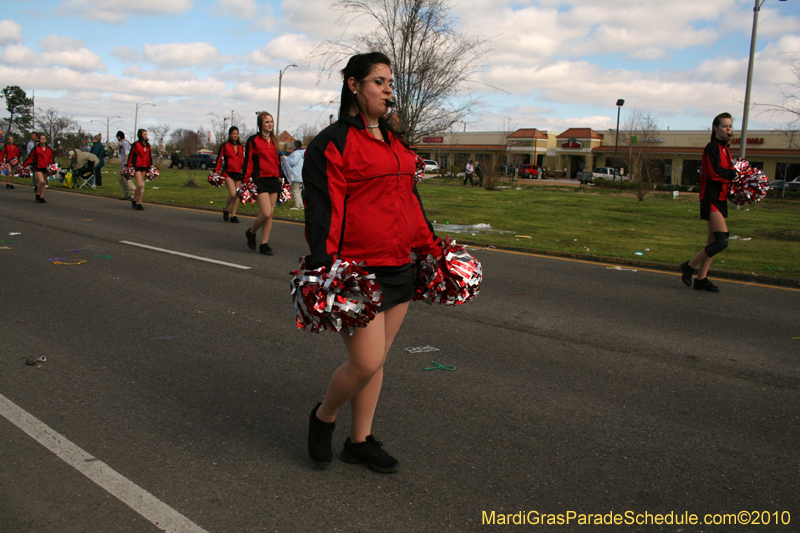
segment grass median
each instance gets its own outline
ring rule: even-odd
[[[421,182],[419,189],[429,219],[436,222],[438,235],[450,234],[455,239],[509,247],[583,255],[589,258],[608,258],[676,265],[694,256],[705,244],[707,224],[700,220],[697,194],[681,193],[675,200],[670,192],[651,192],[642,203],[631,193],[591,187],[587,190],[553,185],[548,182],[500,182],[500,188],[490,191],[481,188],[460,186],[460,179],[436,178]],[[768,198],[755,205],[736,210],[730,205],[728,223],[731,238],[730,247],[715,260],[713,270],[789,279],[800,279],[800,201],[778,201]],[[164,204],[222,211],[227,195],[227,189],[212,187],[207,181],[208,171],[162,168],[159,179],[146,185],[144,201]],[[112,164],[104,176],[102,188],[79,190],[93,195],[119,196],[117,177],[118,166]],[[294,203],[276,208],[275,218],[303,221],[303,212],[290,210]],[[238,214],[255,216],[258,211],[254,204],[240,205]],[[457,226],[491,225],[492,231]]]

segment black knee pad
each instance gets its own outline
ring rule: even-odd
[[[715,241],[709,245],[705,247],[705,253],[710,257],[712,257],[718,253],[724,250],[728,245],[728,238],[729,232],[713,232],[714,237]]]

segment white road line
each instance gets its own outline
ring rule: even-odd
[[[0,394],[0,414],[67,463],[163,531],[171,533],[209,533],[137,485],[124,477],[59,434]]]
[[[240,269],[251,269],[251,267],[230,263],[226,262],[179,252],[138,243],[127,241],[120,241],[121,243],[140,247],[148,249],[185,257],[199,260],[222,265]]]

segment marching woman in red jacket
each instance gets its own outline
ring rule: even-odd
[[[146,174],[152,164],[151,149],[148,140],[148,135],[147,131],[143,129],[139,129],[137,133],[137,141],[132,145],[126,166],[135,168],[134,177],[136,181],[136,186],[131,204],[133,209],[140,210],[145,210],[141,204],[146,178]]]
[[[260,112],[257,117],[258,133],[247,140],[245,147],[244,165],[242,171],[244,179],[252,178],[258,193],[256,199],[260,212],[250,229],[246,230],[246,234],[248,247],[252,250],[256,250],[256,235],[259,227],[262,231],[261,241],[259,252],[266,255],[273,255],[273,251],[268,243],[273,220],[273,213],[278,196],[281,190],[280,165],[277,141],[274,131],[274,121],[272,115],[266,112]]]
[[[7,136],[7,143],[1,153],[0,151],[0,161],[8,166],[8,174],[6,186],[6,189],[15,189],[13,182],[13,177],[16,170],[15,166],[10,163],[12,160],[17,159],[17,167],[19,164],[20,151],[17,146],[13,144],[14,139],[12,135]]]
[[[719,288],[707,279],[707,274],[715,255],[728,247],[728,231],[725,219],[727,218],[727,196],[731,181],[736,177],[729,149],[729,143],[733,130],[733,122],[730,113],[723,113],[714,118],[711,140],[705,147],[702,159],[700,186],[701,219],[708,221],[708,229],[707,246],[691,260],[680,265],[684,284],[692,287],[692,276],[697,274],[693,289],[719,293]]]
[[[47,137],[42,133],[39,137],[39,142],[30,153],[23,166],[27,166],[32,165],[34,170],[36,193],[36,203],[47,203],[43,197],[46,186],[47,177],[46,179],[47,167],[55,162],[52,150],[47,144]]]
[[[239,139],[240,132],[236,126],[229,127],[229,136],[228,141],[221,145],[218,154],[215,172],[220,173],[225,179],[226,186],[229,192],[229,196],[226,201],[225,208],[223,212],[223,219],[232,223],[240,223],[236,213],[239,202],[236,193],[237,188],[242,179],[242,168],[244,160],[244,147]],[[230,214],[228,210],[232,204],[232,209]]]
[[[364,261],[368,271],[375,274],[383,296],[377,314],[364,328],[356,328],[352,335],[341,332],[349,358],[333,374],[323,401],[310,412],[308,450],[313,461],[320,467],[328,467],[332,458],[331,440],[338,412],[349,401],[353,420],[340,458],[349,463],[366,463],[374,472],[389,473],[399,470],[399,462],[385,451],[372,432],[372,424],[382,386],[384,364],[390,347],[403,321],[414,291],[410,255],[412,250],[442,256],[442,248],[425,216],[415,184],[415,156],[385,116],[393,104],[393,82],[390,60],[383,54],[375,52],[351,57],[344,70],[339,119],[316,137],[306,151],[302,180],[306,190],[306,236],[311,252],[306,258],[306,269],[332,265],[333,260]]]

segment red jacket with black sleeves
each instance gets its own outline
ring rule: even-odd
[[[276,177],[280,177],[280,166],[279,157],[275,145],[267,141],[259,134],[251,136],[246,142],[245,149],[244,163],[242,172],[245,179],[251,178]]]
[[[308,146],[302,173],[305,190],[305,219],[306,237],[311,253],[306,259],[307,269],[329,266],[335,259],[365,261],[367,266],[400,266],[410,263],[410,251],[441,256],[441,245],[425,215],[415,181],[416,155],[388,131],[383,133],[388,142],[375,139],[368,131],[362,115],[341,119],[321,132]]]
[[[149,168],[152,164],[150,147],[144,144],[140,141],[136,141],[131,147],[131,151],[128,157],[127,166],[137,168],[147,167]]]
[[[5,146],[2,152],[0,152],[0,161],[5,162],[9,162],[15,158],[19,159],[20,154],[20,150],[15,144],[10,144]]]
[[[34,169],[41,169],[45,168],[49,165],[54,163],[54,156],[50,146],[45,146],[37,145],[30,154],[23,165],[25,167],[32,165]]]
[[[220,173],[224,177],[230,177],[227,172],[241,173],[244,161],[244,146],[240,144],[233,145],[229,140],[220,146],[216,164],[215,172]]]
[[[706,145],[702,158],[699,200],[726,201],[730,183],[737,175],[733,165],[730,153],[727,143],[719,140],[715,135],[713,140]]]

